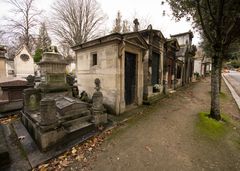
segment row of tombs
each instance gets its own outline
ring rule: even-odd
[[[23,99],[22,122],[30,134],[42,151],[47,151],[53,146],[70,141],[76,137],[89,133],[100,125],[107,124],[108,120],[107,113],[120,114],[133,106],[141,105],[143,102],[148,103],[165,93],[169,88],[173,89],[191,82],[193,67],[193,58],[195,51],[192,44],[193,35],[191,31],[171,36],[171,39],[166,39],[159,30],[153,30],[151,24],[146,30],[130,32],[131,33],[115,33],[71,47],[76,52],[76,70],[77,84],[73,86],[66,83],[66,62],[63,56],[59,54],[56,47],[51,47],[43,53],[43,57],[38,64],[40,68],[41,78],[40,84],[31,87],[24,90],[23,95]],[[86,98],[84,101],[79,99],[79,90]],[[93,98],[88,98],[86,93]]]
[[[92,96],[93,92],[92,84],[88,84],[94,81],[94,78],[99,78],[102,83],[102,91],[104,95],[104,102],[108,111],[117,115],[122,113],[133,106],[137,106],[145,103],[150,104],[171,89],[175,89],[191,82],[192,81],[194,66],[194,58],[196,48],[192,43],[193,33],[190,31],[175,35],[171,35],[171,39],[166,39],[163,35],[160,30],[154,30],[150,24],[147,29],[139,31],[137,29],[133,32],[125,33],[115,33],[71,47],[76,52],[76,68],[77,84],[80,91],[85,91]]]

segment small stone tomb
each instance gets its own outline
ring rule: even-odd
[[[22,94],[24,89],[30,88],[33,87],[33,84],[29,84],[27,81],[23,80],[8,80],[10,81],[5,81],[0,83],[0,113],[10,112],[11,111],[18,110],[22,109],[23,105],[23,96]]]

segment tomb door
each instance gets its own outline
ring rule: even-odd
[[[125,55],[125,103],[126,105],[130,105],[130,104],[134,103],[136,94],[136,55],[128,52],[126,52]]]
[[[168,87],[171,88],[172,88],[172,82],[173,68],[174,67],[173,64],[173,60],[172,59],[168,59]]]
[[[153,51],[152,58],[152,85],[154,86],[155,84],[159,84],[159,71],[160,59],[160,55],[158,53],[154,53]]]

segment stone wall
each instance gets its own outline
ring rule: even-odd
[[[194,73],[196,73],[196,72],[200,74],[201,76],[202,74],[202,69],[201,71],[202,66],[202,62],[201,59],[195,59],[194,62]]]
[[[118,52],[118,48],[117,44],[108,44],[110,45],[100,46],[93,48],[80,51],[82,52],[77,52],[77,60],[76,73],[78,82],[77,82],[79,89],[80,92],[85,91],[91,96],[93,95],[95,86],[94,83],[95,78],[100,78],[101,82],[102,91],[104,99],[104,103],[109,105],[112,109],[116,109],[116,97],[118,96],[117,85],[117,68]],[[97,65],[93,66],[91,66],[92,54],[93,54],[96,53],[97,55]]]

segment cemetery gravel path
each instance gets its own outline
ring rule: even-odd
[[[192,84],[192,85],[182,89],[153,105],[140,108],[138,116],[115,129],[112,134],[105,141],[101,147],[101,150],[95,151],[92,155],[92,159],[89,165],[82,169],[79,163],[73,163],[70,170],[82,170],[111,171],[125,171],[146,170],[146,171],[157,170],[240,170],[240,150],[229,143],[227,139],[216,141],[210,140],[196,132],[196,123],[198,119],[198,112],[204,111],[208,111],[210,107],[210,78]],[[226,94],[227,98],[222,100],[221,108],[223,112],[239,116],[239,112],[225,84],[223,84],[223,90]]]

